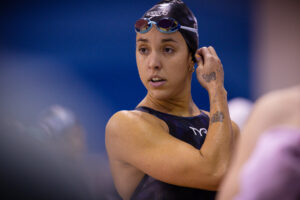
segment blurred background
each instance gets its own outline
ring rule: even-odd
[[[135,41],[134,22],[158,1],[148,0],[139,1],[127,0],[101,1],[92,0],[30,1],[13,0],[0,2],[0,114],[1,120],[12,123],[20,128],[26,129],[39,126],[43,128],[46,113],[52,110],[57,119],[63,121],[63,125],[69,126],[69,123],[80,124],[81,130],[84,134],[86,148],[88,152],[102,155],[103,166],[107,164],[104,139],[105,125],[109,118],[116,112],[120,110],[132,110],[145,95],[146,91],[139,79],[135,59]],[[246,0],[242,1],[236,0],[184,0],[198,19],[200,47],[210,45],[214,46],[223,64],[225,75],[225,86],[227,90],[229,100],[239,98],[252,102],[263,94],[272,90],[287,87],[299,83],[300,21],[299,4],[298,0],[268,0],[254,1]],[[208,97],[207,93],[198,83],[194,76],[192,86],[193,98],[200,108],[209,110]]]

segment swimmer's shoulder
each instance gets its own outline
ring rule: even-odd
[[[127,163],[128,161],[133,159],[132,157],[135,153],[129,153],[138,151],[143,148],[152,144],[157,140],[163,135],[168,135],[166,128],[159,124],[163,122],[160,122],[156,117],[144,112],[133,110],[135,111],[127,111],[123,110],[116,113],[111,117],[106,126],[105,133],[105,143],[108,154],[111,160],[116,160]]]
[[[142,123],[145,122],[151,123],[152,122],[157,122],[157,118],[153,115],[148,113],[137,110],[123,110],[115,113],[109,120],[107,124],[108,127],[113,126],[117,126],[117,127],[126,125],[126,126],[140,122]]]
[[[163,128],[167,127],[166,126],[164,122],[156,117],[148,113],[136,110],[123,110],[115,113],[109,120],[106,126],[106,131],[105,129],[106,135],[109,134],[130,134],[138,131],[144,129],[144,127],[152,128],[159,126]]]
[[[142,118],[138,116],[139,113],[134,112],[136,111],[125,110],[121,110],[123,111],[119,111],[112,115],[112,117],[111,117],[106,125],[106,130],[105,128],[106,135],[112,132],[118,132],[116,133],[123,132],[125,131],[123,130],[129,129],[133,125],[131,124],[138,123],[141,119]],[[119,131],[114,131],[117,130]]]

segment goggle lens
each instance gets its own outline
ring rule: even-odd
[[[178,23],[174,20],[170,19],[163,19],[157,22],[158,29],[159,27],[162,31],[167,32],[168,32],[172,31],[177,28]]]
[[[145,19],[140,19],[136,21],[135,26],[135,30],[138,32],[144,32],[149,28],[151,24]]]
[[[149,19],[144,18],[136,21],[135,26],[135,30],[140,33],[144,33],[148,32],[151,28],[152,27],[152,23],[156,24],[158,29],[162,32],[166,33],[170,33],[175,31],[179,29],[178,22],[175,20],[171,18],[168,18],[162,19],[157,22],[150,21]]]
[[[138,20],[137,20],[135,24],[135,28],[137,32],[145,32],[150,26],[149,22],[145,19],[140,19]]]

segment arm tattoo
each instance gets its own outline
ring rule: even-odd
[[[214,113],[211,119],[211,123],[219,122],[223,122],[224,118],[224,114],[222,112],[218,111],[215,113]]]
[[[202,77],[206,82],[209,82],[213,80],[216,80],[216,73],[214,72],[209,73],[211,74],[203,74]]]

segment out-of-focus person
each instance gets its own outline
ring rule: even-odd
[[[1,192],[0,199],[47,199],[51,200],[68,199],[96,200],[100,199],[107,200],[116,200],[120,199],[113,185],[111,174],[109,169],[108,160],[105,153],[89,153],[86,141],[87,135],[81,123],[72,111],[60,105],[54,105],[41,112],[36,123],[32,125],[26,125],[20,122],[11,122],[11,120],[0,120],[0,174],[2,187]]]
[[[300,85],[291,88],[275,91],[265,95],[255,103],[253,111],[243,130],[236,149],[234,157],[229,170],[219,192],[217,199],[224,200],[238,199],[239,200],[274,200],[279,199],[292,200],[296,200],[300,199],[300,111]]]
[[[50,200],[61,200],[65,199],[84,200],[90,200],[92,197],[79,169],[73,165],[58,153],[51,150],[50,146],[45,142],[34,137],[30,134],[24,134],[24,132],[14,126],[8,125],[0,121],[0,182],[1,186],[0,193],[0,199],[13,200],[11,199]]]
[[[76,158],[82,157],[83,155],[87,153],[86,136],[85,130],[76,117],[74,113],[70,110],[62,106],[58,105],[54,105],[41,112],[38,121],[38,125],[43,131],[49,142],[53,145],[61,150],[61,151],[73,156]]]
[[[86,141],[87,134],[85,131],[83,126],[75,114],[71,110],[59,105],[53,105],[40,114],[38,125],[44,131],[49,143],[65,156],[69,157],[69,159],[77,165],[82,172],[83,177],[92,195],[96,199],[107,199],[111,200],[120,199],[114,187],[112,177],[110,171],[107,157],[105,153],[92,153],[88,152],[88,147]]]

